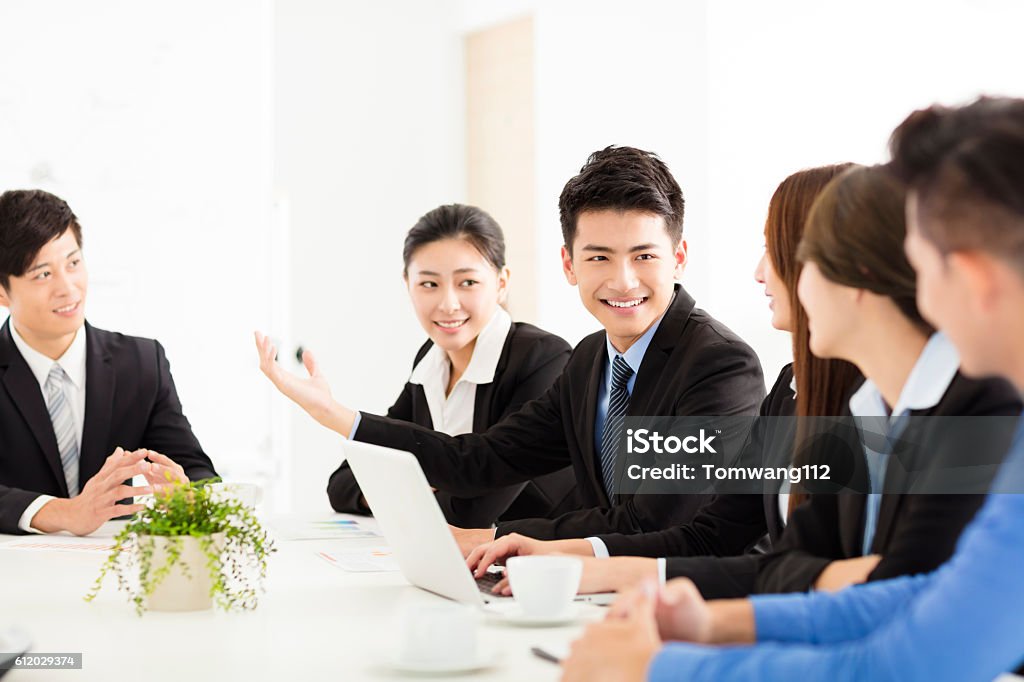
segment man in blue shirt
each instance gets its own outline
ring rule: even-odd
[[[591,627],[565,662],[565,680],[733,680],[817,679],[838,680],[989,680],[1024,661],[1024,588],[1019,569],[1024,563],[1024,452],[1024,429],[1021,425],[987,503],[962,536],[955,556],[935,573],[853,587],[838,593],[761,597],[705,603],[689,581],[673,581],[658,598],[649,587],[624,596],[606,622]],[[961,353],[963,372],[976,376],[1003,375],[1024,391],[1024,174],[1024,100],[982,99],[962,109],[932,108],[914,113],[896,130],[891,141],[894,171],[909,182],[907,253],[918,274],[918,297],[922,312],[951,338]],[[686,640],[702,644],[662,644],[662,639]],[[707,644],[751,644],[759,645],[712,648]]]

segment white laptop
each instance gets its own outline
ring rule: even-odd
[[[481,605],[487,602],[508,599],[488,592],[494,580],[477,582],[468,568],[419,463],[411,453],[354,441],[345,441],[343,450],[362,491],[406,579],[413,585],[461,603]],[[608,605],[614,598],[614,593],[579,595],[577,600]]]

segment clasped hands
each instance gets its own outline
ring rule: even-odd
[[[106,460],[98,472],[88,480],[78,495],[72,498],[54,498],[42,506],[32,519],[32,527],[43,532],[68,531],[76,535],[87,535],[95,531],[104,523],[115,517],[136,513],[145,507],[141,504],[119,505],[119,500],[158,492],[167,486],[189,481],[182,467],[164,455],[147,449],[126,451],[119,447]],[[148,486],[126,486],[125,481],[141,474],[146,478]]]
[[[582,637],[571,645],[569,656],[563,662],[563,682],[614,680],[618,682],[644,680],[653,659],[665,640],[678,640],[705,643],[712,643],[713,611],[689,579],[682,578],[668,582],[661,590],[656,581],[648,580],[623,594],[611,607],[605,619],[587,626]]]
[[[625,593],[612,605],[605,620],[588,626],[582,637],[572,645],[569,656],[563,663],[563,680],[643,680],[663,640],[672,640],[706,644],[748,644],[756,641],[756,623],[752,601],[745,599],[705,601],[694,583],[688,577],[668,581],[659,591],[656,582],[647,580],[639,587]],[[816,583],[817,589],[836,590],[864,581],[881,559],[877,554],[832,562]]]
[[[606,618],[587,627],[582,637],[571,645],[570,654],[563,662],[563,680],[572,682],[586,680],[640,681],[646,679],[652,661],[664,641],[674,640],[703,644],[750,643],[754,641],[755,631],[753,608],[750,601],[745,599],[705,601],[692,581],[685,577],[669,581],[660,590],[656,581],[649,580],[626,592],[612,605]]]

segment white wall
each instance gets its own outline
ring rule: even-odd
[[[271,331],[315,350],[339,400],[358,409],[382,412],[393,402],[408,376],[414,352],[426,338],[411,310],[401,276],[403,235],[423,213],[442,203],[465,200],[465,164],[462,42],[455,2],[398,0],[370,3],[335,2],[331,0],[289,0],[275,5],[276,71],[276,193],[288,199],[291,240],[291,328]],[[325,490],[328,475],[341,462],[338,438],[293,409],[293,503],[296,509],[327,509]],[[284,362],[295,348],[292,342],[280,356]]]
[[[958,0],[889,2],[866,0],[853,4],[800,0],[767,3],[753,0],[719,0],[709,3],[708,24],[710,96],[709,159],[712,270],[707,305],[759,350],[769,383],[790,355],[789,337],[768,327],[769,316],[759,289],[748,286],[760,250],[768,201],[779,181],[803,167],[847,161],[872,164],[886,160],[886,144],[892,129],[912,111],[937,101],[956,104],[986,92],[1024,96],[1020,27],[1024,25],[1024,4],[1013,0]]]
[[[91,276],[87,318],[99,327],[155,338],[164,343],[186,415],[222,475],[251,480],[271,473],[268,415],[270,390],[255,371],[251,329],[267,325],[272,261],[269,250],[271,169],[270,1],[220,0],[215,3],[185,0],[167,6],[114,0],[33,2],[8,0],[0,5],[0,189],[40,187],[67,199],[83,225],[86,259]]]
[[[683,281],[702,304],[710,267],[707,190],[707,80],[704,0],[683,3],[642,0],[625,5],[611,0],[546,0],[542,2],[512,1],[481,3],[468,0],[463,3],[463,30],[472,31],[530,12],[535,20],[537,253],[534,271],[540,293],[537,324],[563,336],[572,343],[601,327],[580,303],[578,291],[566,283],[560,265],[561,234],[558,213],[558,197],[566,181],[578,172],[590,153],[612,144],[635,146],[657,152],[668,164],[683,188],[687,202],[684,233],[694,257]],[[522,264],[510,263],[515,272],[528,271]]]
[[[542,292],[538,323],[574,342],[597,327],[560,275],[557,197],[565,181],[577,172],[589,152],[611,143],[654,149],[667,161],[688,198],[684,231],[692,257],[683,281],[701,305],[748,340],[761,357],[769,385],[790,355],[789,335],[772,330],[761,289],[751,274],[761,254],[768,201],[779,182],[792,172],[810,166],[849,160],[864,163],[883,162],[888,134],[912,110],[937,101],[957,103],[987,92],[1024,96],[1020,70],[1024,56],[1017,33],[1024,22],[1024,3],[1008,0],[956,0],[888,2],[869,0],[852,5],[816,0],[687,0],[683,2],[643,1],[626,4],[601,0],[506,0],[486,4],[464,0],[463,25],[468,31],[531,12],[536,24],[538,253],[536,270]]]
[[[692,259],[682,281],[702,306],[706,304],[709,257],[707,185],[707,95],[705,13],[704,2],[674,3],[644,0],[626,5],[612,1],[565,0],[540,4],[537,17],[537,102],[539,267],[540,289],[549,294],[541,298],[540,325],[557,331],[572,343],[601,327],[580,304],[578,291],[566,284],[560,264],[561,235],[557,201],[565,182],[579,171],[589,154],[611,144],[632,146],[657,152],[668,165],[683,190],[686,201],[684,232]]]

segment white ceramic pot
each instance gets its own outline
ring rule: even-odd
[[[180,556],[166,575],[147,598],[147,608],[152,611],[193,611],[211,609],[212,599],[210,592],[213,582],[207,563],[207,558],[198,539],[190,536],[172,537],[143,535],[139,539],[140,547],[150,543],[153,549],[152,556],[151,573],[157,570],[166,563],[169,542],[180,541]],[[225,539],[223,532],[212,536],[215,547],[223,548]]]

